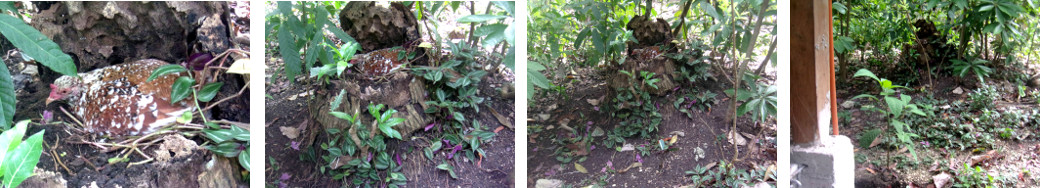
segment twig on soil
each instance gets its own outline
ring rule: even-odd
[[[101,169],[98,167],[91,161],[81,156],[77,156],[78,159],[85,161],[86,164],[90,166],[96,171],[100,171]]]
[[[209,103],[211,104],[202,110],[203,111],[207,111],[219,104],[227,101],[231,99],[236,98],[242,95],[247,88],[249,88],[249,83],[247,82],[239,91],[239,92],[231,96],[226,97],[216,102],[212,103]]]
[[[72,175],[75,176],[76,174],[67,167],[60,158],[56,151],[55,150],[57,146],[57,143],[61,142],[60,141],[60,134],[56,139],[55,144],[52,146],[48,146],[47,142],[45,141],[42,143],[46,146],[45,147],[49,148],[50,153],[56,164],[56,166],[59,165],[65,169],[67,173]]]
[[[59,107],[64,114],[75,122],[79,125],[80,128],[85,127],[83,123],[80,121],[74,116],[65,109],[63,107]]]

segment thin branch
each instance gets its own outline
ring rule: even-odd
[[[231,96],[226,97],[216,102],[212,103],[202,110],[203,111],[207,111],[219,104],[230,100],[234,98],[236,98],[242,95],[247,88],[249,88],[249,84],[247,81],[246,84],[235,94]]]
[[[774,54],[776,46],[777,41],[775,36],[770,45],[770,49],[769,50],[765,55],[765,57],[759,66],[759,67],[755,72],[756,75],[759,75],[763,73],[764,69],[769,62],[772,61],[770,57]]]

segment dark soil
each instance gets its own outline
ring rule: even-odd
[[[502,97],[492,85],[504,84],[509,86],[512,82],[512,74],[503,74],[490,70],[488,76],[481,81],[478,96],[485,98],[481,113],[476,113],[471,110],[464,110],[465,117],[473,117],[490,130],[502,129],[488,142],[481,145],[487,154],[482,160],[477,162],[465,160],[459,156],[447,161],[453,166],[458,179],[452,179],[447,172],[436,168],[444,155],[440,154],[436,155],[437,161],[431,161],[422,154],[422,150],[430,145],[428,139],[437,137],[442,133],[417,131],[403,141],[395,140],[388,140],[388,148],[393,152],[401,155],[403,166],[402,172],[408,179],[406,187],[511,187],[513,183],[515,160],[514,129],[502,126],[487,108],[492,108],[513,122],[514,99]],[[319,167],[326,164],[320,159],[304,159],[300,157],[310,150],[314,150],[317,156],[323,155],[318,143],[328,140],[328,136],[309,114],[307,101],[313,93],[328,93],[317,87],[303,84],[299,81],[291,83],[283,78],[276,79],[268,78],[266,106],[268,123],[265,128],[266,140],[265,175],[267,184],[273,186],[283,183],[288,187],[342,187],[344,182],[332,179],[332,175],[320,173]],[[313,145],[301,145],[298,150],[291,147],[292,141],[302,142],[303,138],[290,139],[281,132],[280,127],[294,127],[301,128],[300,135],[318,133]],[[281,65],[280,59],[276,62],[268,62],[267,75],[272,75]],[[286,176],[290,177],[284,181],[280,179]]]
[[[528,113],[535,121],[529,121],[529,126],[553,127],[538,133],[529,133],[528,144],[528,185],[534,185],[537,179],[554,179],[563,180],[565,184],[577,187],[594,184],[602,180],[606,182],[605,186],[630,187],[676,187],[692,183],[684,172],[691,170],[698,165],[704,166],[724,160],[728,162],[733,158],[734,145],[730,144],[724,136],[732,128],[732,124],[725,121],[732,100],[724,96],[722,82],[703,82],[691,84],[682,81],[681,88],[695,88],[699,91],[710,91],[718,94],[715,101],[721,101],[708,111],[694,110],[693,119],[676,110],[671,103],[682,95],[678,92],[668,92],[663,96],[657,96],[655,100],[664,119],[655,135],[648,139],[630,138],[625,141],[634,145],[644,144],[650,147],[656,147],[657,140],[672,136],[672,132],[679,131],[684,133],[672,147],[676,150],[662,152],[658,151],[642,157],[642,167],[634,168],[622,173],[601,172],[609,161],[617,171],[637,162],[638,150],[619,152],[614,148],[608,148],[602,144],[594,144],[595,148],[588,153],[586,161],[580,162],[576,159],[569,163],[560,163],[553,151],[562,146],[553,143],[553,135],[564,135],[571,132],[560,128],[563,121],[575,129],[586,129],[586,122],[592,122],[591,128],[599,127],[608,133],[621,119],[612,117],[607,110],[597,110],[586,100],[604,98],[598,106],[604,107],[611,104],[610,90],[601,71],[590,68],[578,69],[579,75],[591,75],[555,83],[566,83],[566,94],[548,93],[528,94],[534,95]],[[760,166],[776,165],[776,123],[765,125],[754,123],[747,118],[737,118],[737,131],[756,136],[747,139],[747,145],[739,146],[741,161],[735,163],[737,167],[745,170]],[[700,147],[704,152],[704,158],[696,159],[695,148]],[[589,173],[578,172],[573,163],[580,163]],[[538,114],[551,116],[548,120],[539,121]],[[600,143],[606,136],[592,138],[594,143]]]

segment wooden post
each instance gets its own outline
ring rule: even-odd
[[[830,52],[832,48],[830,44],[830,2],[825,0],[797,0],[791,2],[791,87],[792,97],[791,124],[792,144],[801,144],[813,142],[817,139],[820,132],[821,123],[826,123],[831,121],[820,121],[821,115],[826,118],[830,114],[829,107],[830,77],[834,70],[830,68]]]

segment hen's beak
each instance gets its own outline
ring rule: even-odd
[[[50,98],[47,98],[45,101],[45,105],[50,105],[48,104],[54,101],[54,100]]]

